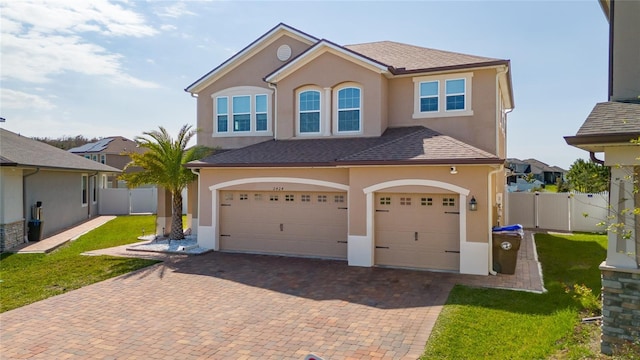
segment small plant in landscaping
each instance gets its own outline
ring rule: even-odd
[[[597,316],[601,314],[601,300],[599,296],[594,295],[592,289],[583,284],[574,284],[572,288],[565,285],[565,293],[570,294],[573,299],[582,306],[582,309],[587,312],[588,312],[589,316]]]

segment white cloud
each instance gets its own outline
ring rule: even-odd
[[[177,29],[177,27],[173,25],[167,24],[163,25],[161,25],[160,29],[163,31],[167,32],[168,31],[172,31]]]
[[[35,109],[50,110],[56,107],[55,105],[45,98],[40,96],[4,88],[0,89],[0,102],[5,109]]]
[[[105,0],[79,1],[35,0],[33,1],[12,1],[4,2],[0,5],[2,26],[1,31],[2,41],[0,45],[3,58],[1,78],[12,79],[34,83],[44,83],[50,81],[52,75],[73,72],[89,75],[107,76],[112,81],[145,88],[159,86],[151,82],[138,79],[126,73],[122,67],[123,56],[86,39],[85,34],[94,33],[111,37],[139,37],[155,35],[158,31],[152,27],[145,24],[145,20],[140,14]]]
[[[186,9],[186,5],[184,2],[180,2],[164,8],[158,12],[158,16],[176,18],[178,18],[185,15],[189,15],[194,16],[196,14]]]

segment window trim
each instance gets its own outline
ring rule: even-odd
[[[215,117],[214,124],[214,128],[216,133],[229,133],[229,96],[218,96],[213,99],[215,104],[214,111]],[[226,124],[227,126],[225,130],[223,131],[220,130],[219,121],[220,121],[219,116],[226,116]],[[224,99],[227,105],[226,111],[223,113],[219,113],[219,100],[223,100]]]
[[[472,101],[472,84],[473,72],[455,73],[438,75],[413,77],[414,87],[414,109],[412,118],[415,119],[427,118],[446,117],[469,116],[473,116]],[[446,110],[446,104],[447,95],[446,90],[446,84],[448,80],[458,80],[462,78],[465,82],[465,90],[464,94],[465,106],[463,110]],[[423,83],[438,81],[438,111],[431,111],[425,112],[421,111],[420,102],[420,85]]]
[[[319,87],[313,86],[307,86],[301,88],[296,91],[296,136],[317,136],[322,135],[325,120],[323,114],[324,99],[323,92]],[[319,96],[319,108],[317,111],[319,114],[319,123],[318,132],[301,132],[300,115],[302,112],[300,109],[300,95],[306,92],[317,92]],[[308,114],[312,111],[307,111]]]
[[[334,122],[334,126],[333,133],[336,135],[342,135],[363,134],[363,107],[364,99],[363,92],[363,87],[357,84],[353,83],[347,83],[337,87],[336,86],[334,99],[335,103]],[[340,111],[351,111],[354,110],[359,110],[359,130],[355,131],[350,130],[340,131],[339,128],[339,117]],[[359,90],[359,108],[353,108],[339,109],[339,100],[340,92],[351,88]]]
[[[466,78],[453,78],[451,79],[446,79],[444,88],[445,90],[444,98],[445,108],[444,110],[448,112],[463,112],[467,110],[467,95],[466,82]],[[451,96],[458,96],[460,95],[464,96],[464,107],[461,109],[447,109],[448,97]],[[465,85],[465,89],[463,93],[458,93],[448,94],[447,91],[447,87],[448,83],[452,81],[456,81],[457,80],[463,80]]]
[[[273,106],[272,106],[274,90],[255,86],[239,86],[221,90],[211,95],[212,101],[212,113],[211,120],[213,124],[211,137],[240,137],[263,136],[273,136]],[[250,96],[250,131],[238,131],[234,130],[234,115],[238,115],[242,113],[233,114],[233,98],[244,96]],[[257,130],[257,114],[265,114],[264,112],[256,112],[257,97],[261,95],[265,95],[267,108],[266,115],[267,119],[267,130]],[[223,114],[218,114],[218,98],[226,98],[227,108],[227,131],[218,131],[218,116]]]
[[[98,201],[97,196],[98,198],[97,187],[97,177],[98,176],[94,175],[90,177],[89,181],[90,195],[91,199],[91,203],[95,205]]]
[[[440,80],[431,80],[429,81],[421,81],[418,85],[418,109],[419,109],[421,113],[436,113],[440,111]],[[421,100],[424,98],[436,98],[437,100],[437,110],[426,111],[422,111]],[[425,83],[436,83],[437,85],[437,92],[435,95],[423,96],[421,93],[421,85]]]
[[[89,203],[89,195],[90,197],[89,190],[89,178],[88,174],[81,174],[81,203],[82,207],[87,207]]]

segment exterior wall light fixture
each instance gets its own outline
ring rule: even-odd
[[[469,202],[469,210],[472,211],[477,211],[477,202],[474,196],[472,196]]]

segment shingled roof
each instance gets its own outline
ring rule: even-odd
[[[586,149],[590,151],[603,151],[598,147],[589,147],[588,145],[596,144],[619,143],[627,143],[634,139],[640,138],[640,104],[632,102],[605,102],[597,103],[575,136],[566,136],[565,140],[568,144]]]
[[[3,158],[0,162],[0,166],[23,166],[45,168],[110,172],[121,172],[121,170],[96,162],[49,145],[14,133],[5,129],[0,129],[0,152]]]
[[[347,45],[343,47],[345,48],[392,67],[392,72],[396,74],[425,71],[428,70],[487,65],[508,64],[508,60],[485,57],[427,48],[390,41],[381,41],[368,43]]]
[[[285,167],[310,166],[373,165],[408,164],[456,164],[471,163],[500,164],[505,161],[493,155],[451,137],[421,126],[390,128],[381,136],[376,137],[276,140],[267,141],[242,148],[215,154],[201,160],[189,163],[187,167]]]

